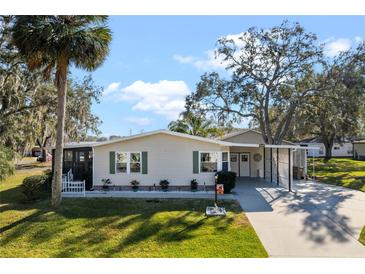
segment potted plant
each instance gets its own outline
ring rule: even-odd
[[[191,191],[194,192],[198,190],[198,183],[196,179],[193,179],[193,181],[192,179],[190,183],[191,187]]]
[[[138,182],[140,181],[134,180],[133,180],[129,183],[132,185],[132,189],[135,193],[137,191],[139,187],[138,187],[140,183]]]
[[[109,188],[109,184],[110,186],[112,182],[111,181],[109,178],[106,178],[101,180],[103,184],[102,189],[104,190],[108,190]]]
[[[160,184],[162,191],[166,192],[167,190],[168,192],[169,181],[165,179],[163,180],[161,180],[159,184]]]

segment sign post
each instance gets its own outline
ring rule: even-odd
[[[206,216],[225,216],[226,214],[225,208],[223,207],[218,207],[218,194],[221,195],[225,194],[224,193],[224,185],[222,184],[218,184],[218,175],[216,174],[214,178],[215,180],[215,193],[214,207],[207,207],[206,210]]]

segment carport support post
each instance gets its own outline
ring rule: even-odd
[[[273,179],[272,164],[273,159],[272,154],[272,148],[270,148],[270,169],[271,183],[273,183]]]
[[[266,151],[265,153],[266,149],[264,145],[263,146],[263,166],[264,173],[263,175],[265,181],[266,179]]]
[[[289,182],[289,192],[293,191],[292,190],[292,186],[291,171],[291,150],[292,149],[288,148],[288,164],[289,170],[288,168]]]
[[[312,181],[315,179],[315,164],[314,153],[314,149],[312,149],[312,154],[313,166]]]
[[[279,187],[279,148],[277,148],[277,184]]]

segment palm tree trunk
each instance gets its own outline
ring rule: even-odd
[[[66,107],[67,83],[67,68],[68,66],[66,58],[60,58],[57,65],[56,80],[56,84],[58,93],[57,116],[57,123],[56,144],[54,164],[54,171],[52,183],[52,206],[57,209],[61,203],[61,190],[62,178],[63,158],[64,136],[65,113]]]

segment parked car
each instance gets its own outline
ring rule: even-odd
[[[33,157],[37,157],[41,155],[41,151],[42,152],[40,147],[34,147],[33,146],[32,151],[31,153]]]
[[[52,161],[52,155],[49,153],[47,153],[46,158],[47,163],[48,161]],[[37,161],[41,161],[42,159],[42,155],[41,154],[37,157]]]

